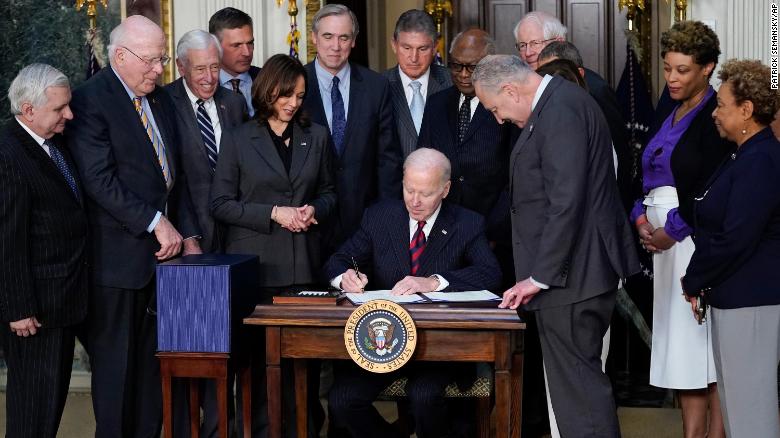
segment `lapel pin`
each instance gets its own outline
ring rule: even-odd
[[[534,128],[534,124],[531,124],[529,127],[529,133],[532,133]]]
[[[220,109],[223,109],[224,111],[225,107],[225,106],[221,104],[220,105]]]
[[[447,230],[443,229],[441,230],[442,234],[446,235],[447,234]]]
[[[305,142],[301,142],[301,146],[307,146],[307,143]]]

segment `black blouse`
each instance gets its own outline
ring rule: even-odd
[[[285,130],[280,137],[271,128],[270,124],[266,123],[266,127],[280,157],[288,175],[290,171],[292,156],[292,149],[287,145],[292,143],[293,122],[289,122]]]

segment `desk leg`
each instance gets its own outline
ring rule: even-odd
[[[225,363],[225,374],[221,377],[217,379],[217,397],[219,408],[218,423],[219,438],[228,438],[228,418],[227,407],[228,403],[227,390],[227,366]]]
[[[267,326],[266,332],[267,401],[269,425],[269,438],[281,438],[282,424],[281,402],[282,394],[281,385],[280,352],[280,327],[276,326]]]
[[[189,389],[189,402],[190,408],[189,412],[190,416],[190,434],[191,438],[199,438],[200,417],[199,386],[199,380],[195,378],[188,378],[187,382]]]
[[[524,359],[524,335],[521,331],[515,334],[515,344],[512,356],[511,368],[510,372],[511,376],[511,416],[511,438],[520,438],[521,434],[522,416],[523,373]]]
[[[307,437],[307,396],[307,362],[303,359],[294,359],[294,370],[296,413],[296,421],[297,437]]]
[[[242,387],[242,404],[243,426],[243,438],[251,438],[251,415],[252,411],[251,404],[251,367],[248,365],[239,371],[240,379],[240,383]]]
[[[171,372],[167,360],[161,360],[162,397],[163,409],[163,423],[164,435],[172,437],[173,436],[172,415]]]
[[[494,381],[495,387],[496,429],[496,438],[509,438],[511,433],[510,422],[512,408],[511,403],[512,398],[511,393],[511,379],[510,372],[511,368],[510,347],[510,340],[509,332],[498,332],[494,334],[495,350],[495,376]]]

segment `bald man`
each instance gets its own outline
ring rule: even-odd
[[[199,253],[197,221],[181,191],[178,143],[173,104],[168,96],[156,83],[169,59],[166,53],[164,34],[158,26],[143,16],[130,16],[111,32],[109,48],[110,64],[75,91],[71,104],[75,118],[67,127],[70,147],[83,182],[92,239],[92,291],[90,295],[88,347],[92,369],[92,393],[96,424],[96,437],[154,437],[159,435],[161,424],[161,389],[156,350],[155,265],[181,253]]]

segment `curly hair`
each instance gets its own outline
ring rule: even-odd
[[[300,77],[307,81],[306,71],[299,60],[285,54],[276,54],[267,60],[254,82],[252,89],[252,101],[256,111],[255,115],[259,124],[263,124],[271,117],[275,115],[273,105],[280,96],[288,97],[293,95],[297,82]],[[310,126],[310,120],[303,108],[299,108],[293,118],[303,127]]]
[[[661,56],[663,57],[670,52],[676,52],[693,57],[695,63],[701,66],[707,65],[711,62],[716,65],[720,54],[719,41],[718,37],[712,29],[700,21],[682,21],[677,23],[668,30],[662,33],[661,40]]]
[[[780,92],[770,88],[771,75],[770,68],[757,60],[739,60],[733,59],[726,62],[722,67],[718,75],[723,84],[728,83],[731,87],[732,92],[738,105],[746,101],[753,102],[753,117],[756,122],[762,125],[769,125],[774,119],[777,112],[780,108]]]

